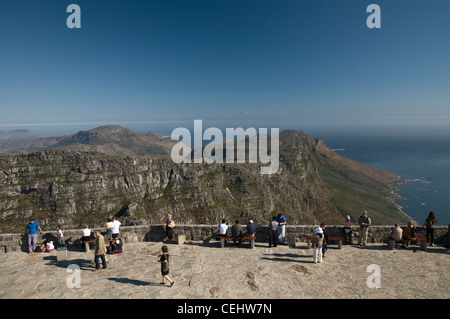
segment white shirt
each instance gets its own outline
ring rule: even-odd
[[[116,221],[113,221],[112,226],[112,234],[118,234],[119,232],[119,228],[121,224],[118,220],[114,220]]]
[[[224,235],[226,234],[228,227],[227,225],[223,223],[224,224],[220,224],[219,227],[219,234]]]
[[[91,230],[87,228],[83,229],[82,232],[83,236],[87,237],[91,235]]]

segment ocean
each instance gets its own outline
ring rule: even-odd
[[[428,136],[416,137],[400,136],[390,137],[384,136],[330,135],[315,136],[321,138],[329,148],[333,149],[340,155],[370,166],[393,172],[401,178],[402,183],[396,185],[399,195],[403,198],[396,201],[402,208],[405,213],[419,224],[423,224],[430,211],[435,211],[438,221],[438,225],[447,225],[450,221],[450,209],[449,205],[450,195],[450,136]]]

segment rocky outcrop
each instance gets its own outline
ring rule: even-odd
[[[103,226],[108,216],[117,216],[126,225],[144,225],[164,222],[168,213],[174,215],[180,224],[217,224],[223,217],[230,220],[251,218],[262,224],[268,222],[273,214],[280,212],[293,224],[341,223],[342,215],[331,199],[334,195],[323,181],[320,168],[332,162],[318,162],[318,158],[330,157],[327,147],[318,145],[318,141],[301,132],[287,131],[280,134],[280,167],[277,173],[272,175],[260,175],[260,164],[175,164],[168,156],[121,156],[76,150],[50,150],[19,154],[0,155],[0,217],[1,233],[21,231],[31,215],[48,229],[60,224],[65,228],[77,228],[86,223],[93,227]],[[378,185],[384,185],[383,191],[390,188],[388,177],[384,181],[378,180]],[[370,181],[370,173],[364,177]],[[377,192],[384,198],[385,192]],[[351,170],[347,168],[346,174],[350,175]]]

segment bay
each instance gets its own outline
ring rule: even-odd
[[[403,211],[421,226],[431,210],[437,214],[438,225],[447,225],[450,221],[450,209],[448,205],[450,197],[450,136],[441,135],[433,136],[390,136],[342,135],[336,134],[330,135],[324,134],[319,136],[325,143],[329,147],[341,155],[348,158],[370,166],[393,172],[401,178],[402,182],[396,186],[402,199],[395,201],[402,207]]]

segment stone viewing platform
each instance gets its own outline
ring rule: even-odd
[[[154,224],[142,226],[120,226],[120,236],[125,243],[152,241],[162,241],[165,237],[165,225],[161,224]],[[216,239],[217,229],[217,225],[177,225],[174,231],[175,235],[185,235],[186,241],[193,241],[214,242]],[[27,237],[18,233],[12,234],[0,234],[0,253],[18,251],[27,251]],[[319,226],[309,225],[286,225],[286,237],[294,237],[296,242],[306,242],[306,238],[310,235],[314,234],[314,230]],[[368,239],[368,243],[387,243],[387,238],[391,230],[391,226],[371,226],[369,230]],[[81,245],[80,239],[82,235],[82,229],[72,229],[70,230],[62,229],[64,233],[64,239],[67,245]],[[444,245],[448,245],[448,226],[436,226],[435,233],[435,243]],[[269,231],[267,225],[256,225],[256,242],[264,243],[268,243]],[[343,236],[343,226],[332,225],[325,228],[330,236]],[[38,243],[42,243],[47,238],[56,242],[56,231],[47,231],[43,229],[45,235],[38,235]],[[357,242],[359,234],[358,230],[358,226],[352,226],[352,239],[354,243]],[[420,237],[425,237],[425,227],[417,227]],[[97,230],[104,233],[104,228],[92,228],[92,230]],[[244,233],[246,230],[246,226],[242,224]]]
[[[149,226],[121,227],[124,249],[122,254],[106,255],[109,260],[108,269],[92,272],[93,251],[88,253],[74,242],[68,246],[67,260],[59,259],[57,252],[27,254],[19,249],[0,254],[0,268],[2,272],[0,279],[0,298],[35,299],[59,299],[63,298],[82,299],[100,298],[109,299],[117,298],[188,299],[311,299],[333,298],[406,299],[449,299],[450,295],[449,249],[442,243],[421,252],[419,245],[412,244],[406,249],[389,250],[387,244],[375,241],[375,236],[384,226],[373,227],[367,248],[361,248],[356,245],[343,245],[341,250],[335,245],[329,245],[323,264],[313,264],[313,249],[307,249],[306,240],[301,240],[304,231],[309,234],[308,226],[289,226],[287,233],[295,234],[297,239],[294,246],[282,245],[270,248],[263,238],[257,239],[254,250],[246,243],[236,248],[231,241],[220,249],[220,243],[206,229],[216,230],[214,226],[177,226],[177,234],[185,235],[186,241],[181,244],[164,242],[161,238],[164,234],[162,225]],[[173,287],[159,285],[161,279],[160,264],[155,264],[164,244],[168,245],[171,261],[169,277],[176,282]],[[79,237],[80,230],[65,231],[65,237]],[[438,237],[442,240],[448,235],[446,227],[440,227]],[[2,243],[12,236],[14,242],[17,236],[2,234]],[[260,228],[261,237],[263,236],[264,228]],[[380,270],[374,273],[374,265]],[[373,286],[378,281],[378,288]]]
[[[125,244],[123,254],[108,255],[108,269],[92,272],[93,252],[87,253],[81,250],[68,250],[68,260],[58,261],[56,251],[48,253],[33,253],[13,252],[0,255],[0,266],[2,273],[0,280],[0,298],[31,299],[35,298],[44,299],[122,299],[141,298],[164,299],[209,299],[213,298],[246,299],[308,299],[336,298],[343,299],[375,298],[450,299],[449,249],[442,246],[429,247],[426,251],[421,251],[418,246],[412,245],[408,249],[388,250],[385,244],[373,243],[364,248],[344,245],[341,250],[331,245],[322,264],[313,264],[312,249],[306,249],[304,242],[291,249],[286,245],[270,248],[265,244],[256,243],[254,250],[245,245],[236,248],[230,243],[222,250],[217,242],[190,241],[181,245],[158,242],[138,242]],[[172,287],[160,285],[161,280],[160,265],[156,263],[162,244],[167,244],[171,255],[170,278],[176,282]],[[368,266],[378,264],[380,271],[380,288],[369,288],[367,283],[373,273],[368,271]],[[79,267],[79,287],[75,286],[73,267]]]

